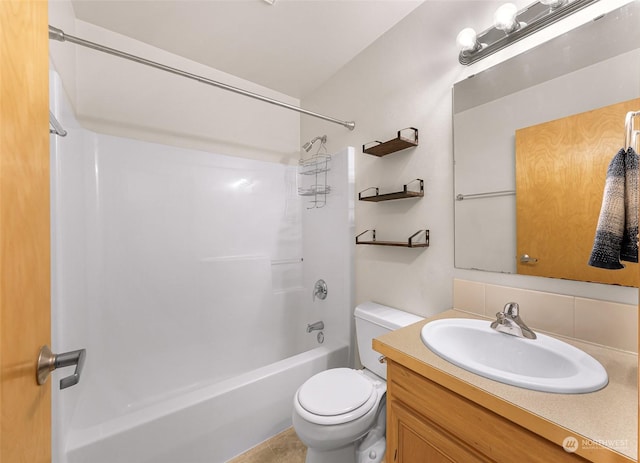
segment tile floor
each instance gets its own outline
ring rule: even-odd
[[[228,463],[304,463],[306,455],[306,447],[298,438],[293,428],[290,428],[275,436],[229,461]]]

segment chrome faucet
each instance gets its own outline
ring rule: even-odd
[[[519,307],[517,303],[513,302],[510,302],[505,305],[504,309],[496,314],[497,320],[491,323],[491,328],[495,329],[496,331],[519,337],[523,337],[529,339],[536,339],[536,335],[522,320],[519,316]]]
[[[316,331],[322,330],[324,329],[324,325],[323,321],[319,321],[312,324],[308,324],[307,327],[307,333],[312,333],[310,332],[318,330]]]

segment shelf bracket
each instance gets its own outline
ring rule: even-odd
[[[377,241],[375,228],[371,230],[366,230],[356,236],[355,240],[357,245],[374,245],[383,246],[406,247],[410,248],[427,247],[429,246],[429,229],[420,230],[410,236],[407,240],[402,242],[398,241]],[[360,237],[369,232],[373,235],[371,240],[361,240]],[[422,235],[424,235],[424,241],[417,242],[417,237]]]
[[[363,201],[378,202],[385,201],[408,198],[416,198],[424,196],[424,180],[417,178],[404,185],[402,191],[393,192],[380,195],[378,187],[370,187],[358,193],[358,200]],[[409,190],[409,185],[419,181],[419,191]],[[375,195],[362,196],[362,193],[370,190],[375,190]]]
[[[362,149],[364,153],[380,157],[411,147],[418,146],[418,129],[414,127],[408,127],[397,131],[397,137],[391,140],[385,142],[375,141],[367,143],[362,145]],[[401,132],[411,130],[412,134],[411,138],[403,137]],[[367,148],[367,144],[376,143],[376,144]]]

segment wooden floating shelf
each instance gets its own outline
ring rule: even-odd
[[[421,179],[415,179],[415,180],[404,185],[402,191],[379,195],[379,188],[375,187],[369,188],[358,193],[358,199],[362,201],[379,202],[400,199],[422,197],[424,196],[424,181]],[[414,191],[408,190],[408,185],[416,181],[419,181],[419,191]],[[375,189],[375,195],[367,196],[362,196],[362,193],[370,189]]]
[[[414,248],[425,247],[429,247],[429,230],[420,230],[407,239],[408,240],[403,242],[393,241],[376,241],[376,232],[374,228],[373,230],[366,230],[358,235],[356,237],[356,244],[367,245],[402,247]],[[368,232],[372,232],[372,240],[359,240],[360,237]],[[424,234],[426,241],[416,242],[414,240],[419,234]]]
[[[408,148],[418,146],[418,129],[413,127],[409,127],[404,129],[398,130],[396,138],[385,142],[375,141],[369,143],[376,143],[376,145],[367,148],[365,143],[362,147],[364,153],[380,157],[402,150]],[[413,138],[407,138],[402,136],[402,132],[406,130],[413,130]]]

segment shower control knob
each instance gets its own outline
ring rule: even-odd
[[[325,281],[321,279],[320,279],[315,283],[313,293],[313,300],[315,301],[316,297],[322,300],[326,299],[328,293],[328,289],[327,285]]]
[[[371,450],[369,453],[369,457],[371,460],[375,460],[377,456],[377,452],[376,454],[375,450]]]

